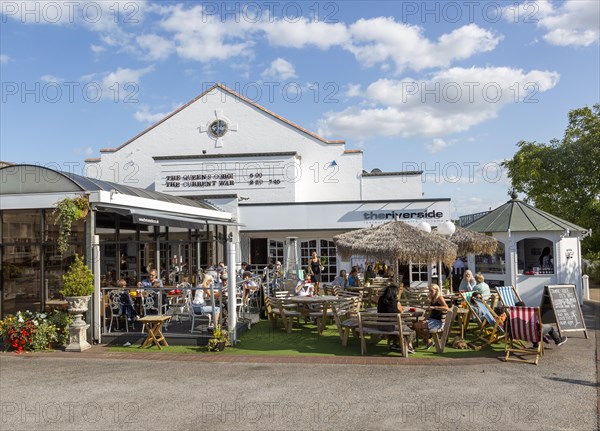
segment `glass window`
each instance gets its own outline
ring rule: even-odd
[[[25,245],[6,245],[2,247],[2,283],[3,287],[2,294],[2,315],[13,314],[20,310],[41,311],[41,249],[40,245],[34,244]],[[20,236],[24,231],[19,231]],[[25,223],[14,223],[17,224],[27,224]]]
[[[4,211],[2,219],[2,243],[20,243],[24,247],[28,244],[41,241],[41,210],[17,210],[15,211]],[[22,252],[25,248],[20,248],[16,252]]]
[[[273,265],[276,261],[280,261],[283,265],[284,259],[284,245],[283,241],[269,240],[269,254],[270,262],[268,263],[273,263]]]
[[[475,258],[476,270],[483,273],[502,274],[506,274],[505,255],[505,247],[502,242],[498,242],[498,247],[496,253],[493,255],[476,255]]]

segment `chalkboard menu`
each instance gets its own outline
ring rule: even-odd
[[[575,285],[550,285],[544,287],[544,292],[541,305],[542,321],[545,323],[556,323],[560,333],[572,331],[584,331],[585,337],[588,338],[587,332],[583,316],[576,293]]]

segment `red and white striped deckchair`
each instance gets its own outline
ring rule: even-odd
[[[537,366],[539,358],[543,353],[542,327],[540,311],[539,307],[526,307],[513,306],[508,307],[509,319],[509,328],[507,336],[508,338],[505,349],[505,361],[512,360],[536,364]],[[511,353],[516,356],[531,355],[535,355],[535,360],[528,360],[521,357],[510,357]],[[525,348],[521,342],[527,342],[534,343],[535,347]]]

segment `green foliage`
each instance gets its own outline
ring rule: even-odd
[[[231,341],[230,343],[228,332],[221,327],[221,325],[216,325],[213,333],[213,337],[208,342],[207,347],[209,351],[216,351],[220,349],[218,347],[220,343],[224,343],[225,346],[231,346]]]
[[[68,329],[69,325],[73,322],[73,317],[68,314],[58,310],[54,310],[48,317],[48,321],[56,328],[56,342],[61,345],[66,346],[69,341],[70,334]]]
[[[94,290],[94,283],[93,285],[94,278],[91,271],[78,254],[75,254],[75,261],[69,268],[67,272],[63,277],[63,287],[60,291],[61,294],[66,297],[83,296],[88,296],[92,294]]]
[[[72,222],[85,218],[89,211],[89,202],[86,196],[81,196],[74,198],[66,198],[58,202],[53,214],[58,218],[59,225],[58,250],[61,255],[65,253],[68,249],[68,243],[71,232]]]
[[[549,144],[522,141],[518,143],[519,149],[511,160],[504,161],[503,166],[507,168],[514,190],[527,194],[527,200],[532,202],[536,207],[576,224],[587,229],[592,229],[593,235],[582,241],[582,251],[587,255],[600,252],[600,104],[596,104],[592,108],[586,107],[569,111],[569,123],[561,140],[554,139]]]

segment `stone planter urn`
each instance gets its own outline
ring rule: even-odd
[[[88,304],[91,298],[91,295],[87,296],[81,296],[65,297],[65,299],[68,303],[68,313],[73,316],[74,320],[69,327],[70,336],[68,346],[66,347],[66,351],[75,352],[81,352],[92,347],[87,340],[87,329],[91,326],[83,320],[83,315],[88,309]]]

